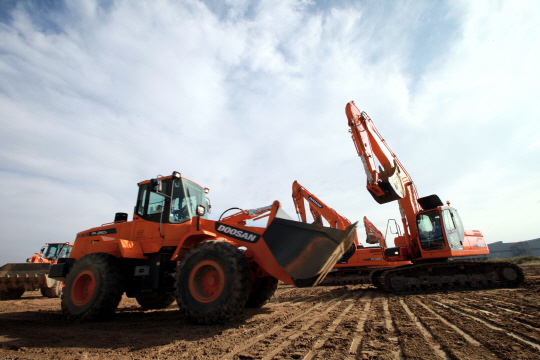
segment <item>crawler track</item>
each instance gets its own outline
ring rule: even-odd
[[[191,359],[435,359],[540,359],[540,277],[533,276],[517,287],[470,291],[444,291],[403,295],[388,293],[367,285],[332,286],[300,289],[281,284],[272,300],[261,309],[246,309],[241,316],[228,324],[216,326],[192,325],[183,318],[175,304],[162,311],[142,311],[132,299],[124,298],[114,318],[105,323],[72,324],[64,320],[61,314],[59,300],[43,298],[39,293],[26,293],[21,300],[5,301],[0,304],[0,358],[39,359],[47,358],[64,359],[128,359],[132,358]],[[525,267],[526,274],[540,272],[540,266],[532,270]]]
[[[515,264],[500,262],[473,262],[462,261],[458,262],[431,263],[399,267],[390,269],[383,272],[380,277],[380,281],[382,289],[396,293],[413,293],[446,290],[474,290],[504,287],[514,287],[523,283],[524,279],[523,270]]]

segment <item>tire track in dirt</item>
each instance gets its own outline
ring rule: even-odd
[[[259,358],[267,356],[279,348],[278,352],[282,350],[284,341],[289,341],[286,345],[290,345],[290,340],[286,339],[294,334],[293,331],[296,327],[300,327],[300,329],[304,326],[302,321],[304,317],[313,312],[313,318],[317,319],[332,311],[335,307],[339,306],[347,295],[345,294],[340,297],[324,302],[320,302],[311,307],[306,311],[279,325],[274,327],[268,331],[258,335],[243,345],[235,349],[223,359],[242,359]],[[318,308],[322,308],[319,314],[316,314]]]
[[[365,304],[371,302],[372,295],[371,291],[356,293],[356,295],[352,298],[345,301],[351,301],[346,308],[330,323],[323,330],[303,360],[308,360],[316,358],[325,358],[344,359],[352,356],[348,350],[351,346],[357,325],[355,319],[359,319],[366,306]],[[311,336],[308,332],[301,335],[304,338]],[[362,296],[358,302],[360,295]]]
[[[359,344],[358,336],[363,333],[364,324],[371,305],[373,295],[372,291],[358,291],[347,296],[345,293],[341,298],[330,300],[318,309],[309,313],[301,314],[297,317],[283,326],[260,335],[242,347],[229,354],[227,358],[242,359],[249,359],[253,358],[262,359],[302,359],[307,360],[317,358],[354,359],[355,351],[350,350]],[[385,317],[385,322],[390,319]],[[390,358],[398,358],[396,355]]]
[[[480,321],[471,321],[471,319],[476,319],[444,304],[425,298],[422,302],[448,321],[455,325],[459,324],[459,328],[474,338],[484,346],[495,354],[499,358],[512,360],[517,358],[524,359],[538,359],[540,354],[535,347],[518,338],[512,336],[503,329],[497,328]]]
[[[536,298],[530,301],[520,296],[512,296],[515,295],[520,295],[515,293],[510,294],[506,293],[508,294],[491,293],[487,296],[483,297],[487,300],[502,303],[509,306],[514,306],[528,309],[532,312],[536,312],[536,314],[540,314],[540,306],[537,302],[538,298]]]
[[[402,354],[401,349],[397,340],[397,334],[393,326],[388,310],[388,302],[387,297],[379,293],[376,293],[372,303],[368,317],[364,324],[364,332],[363,337],[357,352],[357,358],[368,359],[400,359]]]
[[[411,297],[405,299],[405,303],[420,321],[429,331],[433,337],[451,359],[464,359],[468,358],[475,359],[493,359],[497,357],[494,354],[482,346],[483,345],[462,329],[448,321],[428,306],[421,302],[419,297]]]
[[[394,324],[399,337],[400,344],[404,357],[412,359],[448,359],[449,357],[435,340],[429,331],[417,318],[400,297],[392,296],[390,299],[390,308]]]
[[[523,315],[518,315],[498,312],[491,306],[489,304],[479,303],[473,300],[467,299],[463,299],[463,302],[458,302],[451,300],[438,300],[443,303],[452,307],[456,307],[472,315],[482,319],[497,326],[507,329],[508,331],[516,333],[526,338],[537,345],[540,345],[540,329],[526,323],[524,324],[522,319]]]
[[[496,314],[485,311],[479,311],[462,304],[456,305],[455,303],[434,301],[437,304],[448,307],[452,310],[460,313],[484,324],[492,329],[505,331],[509,335],[533,347],[538,351],[540,351],[540,343],[537,339],[530,337],[532,336],[525,335],[519,332],[520,330],[532,335],[538,337],[538,332],[534,333],[522,324],[511,321],[508,321]],[[489,318],[486,314],[490,314]]]
[[[364,306],[361,311],[358,317],[358,322],[356,323],[355,330],[351,332],[353,337],[349,349],[349,354],[356,355],[363,338],[365,323],[367,320],[370,313],[372,303],[373,299],[374,293],[373,291],[368,291],[364,296],[365,301]],[[349,328],[353,328],[350,325]]]

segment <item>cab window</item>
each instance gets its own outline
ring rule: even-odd
[[[136,208],[136,213],[141,216],[144,216],[144,211],[146,204],[146,199],[148,184],[143,184],[145,185],[141,185],[139,189],[139,193]]]
[[[455,209],[450,209],[452,218],[453,218],[454,222],[459,234],[461,239],[463,239],[464,235],[464,229],[462,223],[462,222],[458,213]]]
[[[440,214],[436,211],[430,211],[430,212],[419,214],[417,217],[417,224],[419,235],[419,237],[422,249],[427,251],[432,250],[439,250],[445,248],[445,242],[442,230],[441,223]]]
[[[149,215],[159,214],[164,210],[165,200],[165,196],[162,195],[154,192],[151,192],[149,198],[148,208],[147,213]]]
[[[453,230],[456,228],[452,217],[449,210],[443,210],[443,219],[446,230]]]
[[[169,219],[171,223],[182,223],[191,220],[192,217],[196,215],[196,209],[197,205],[206,205],[206,200],[204,190],[203,188],[189,180],[184,178],[174,179],[171,203],[171,211]],[[202,218],[208,218],[206,213]]]
[[[58,245],[49,245],[49,246],[46,253],[45,253],[44,257],[49,260],[55,260],[57,256],[58,249]]]

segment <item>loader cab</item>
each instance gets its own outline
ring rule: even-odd
[[[171,176],[164,178],[153,179],[139,184],[139,192],[134,214],[145,220],[152,222],[178,224],[186,222],[192,219],[192,217],[197,215],[196,210],[198,205],[203,205],[206,209],[207,205],[205,194],[205,189],[198,184],[186,178],[182,177],[176,172]],[[207,219],[207,210],[202,218]]]
[[[57,243],[53,244],[47,244],[46,250],[44,251],[43,256],[46,260],[52,261],[56,260],[61,257],[69,257],[69,255],[71,251],[72,246],[67,243]]]

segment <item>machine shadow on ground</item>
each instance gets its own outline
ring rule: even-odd
[[[265,307],[258,309],[246,309],[240,316],[221,325],[196,325],[189,322],[177,309],[175,304],[164,310],[145,311],[141,309],[126,308],[117,310],[111,318],[106,321],[82,323],[73,323],[66,320],[60,310],[43,310],[6,313],[0,314],[0,337],[6,340],[0,346],[5,349],[16,350],[23,348],[76,348],[113,349],[126,348],[133,351],[185,341],[194,342],[218,336],[229,329],[241,327],[253,317],[260,315],[269,315],[273,312],[271,307]],[[33,330],[29,333],[30,325]]]

